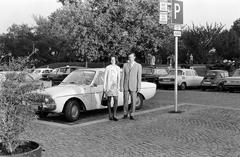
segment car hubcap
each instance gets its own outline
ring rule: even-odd
[[[75,118],[78,116],[79,111],[77,106],[75,104],[72,108],[72,112],[70,113],[72,113],[72,117]]]

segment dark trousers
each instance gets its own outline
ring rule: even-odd
[[[114,117],[116,117],[116,115],[118,104],[118,96],[112,96],[108,96],[108,104],[109,118]],[[111,98],[113,97],[114,103],[113,108],[113,112],[112,114],[111,102]]]

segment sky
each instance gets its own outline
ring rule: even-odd
[[[230,29],[236,19],[240,18],[240,10],[239,8],[240,4],[240,0],[183,0],[183,18],[184,24],[192,26],[192,24],[197,25],[205,25],[207,21],[209,24],[220,23],[224,24],[226,29]],[[57,0],[0,0],[0,33],[6,33],[8,28],[13,24],[27,24],[30,26],[34,26],[35,22],[32,15],[40,15],[44,17],[48,16],[57,9],[61,7],[61,3],[57,2]]]

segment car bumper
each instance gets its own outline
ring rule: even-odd
[[[43,112],[53,112],[56,108],[56,104],[43,104],[45,103],[41,104],[33,105],[34,106],[34,110],[37,114]]]

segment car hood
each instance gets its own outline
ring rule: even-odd
[[[49,88],[43,89],[45,90],[40,91],[40,93],[49,95],[53,98],[66,96],[71,95],[84,94],[86,91],[86,89],[88,86],[73,85],[71,84],[69,85],[62,85],[54,86]]]

